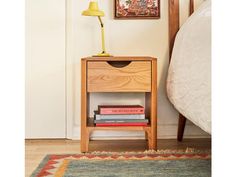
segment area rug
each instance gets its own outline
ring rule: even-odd
[[[79,154],[47,155],[30,177],[156,177],[211,177],[211,156],[209,151],[183,150],[173,151],[175,150],[160,150],[158,151],[132,152],[123,153],[107,152],[98,152]]]

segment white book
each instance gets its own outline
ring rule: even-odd
[[[93,111],[95,112],[94,118],[96,119],[94,120],[99,120],[114,119],[145,119],[145,114],[121,114],[123,115],[115,114],[116,115],[107,114],[101,115],[103,114],[97,114],[97,111]]]

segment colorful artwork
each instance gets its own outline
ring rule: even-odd
[[[160,18],[160,0],[115,0],[115,18]]]

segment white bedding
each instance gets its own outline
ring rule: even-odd
[[[211,134],[211,0],[206,0],[199,8],[186,22],[181,28],[177,34],[173,51],[170,65],[168,73],[167,84],[167,91],[169,99],[178,111],[188,119],[205,131]]]

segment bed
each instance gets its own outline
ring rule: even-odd
[[[187,20],[179,30],[179,0],[169,0],[169,24],[170,54],[170,64],[168,72],[167,85],[167,94],[170,101],[178,111],[180,113],[179,117],[178,140],[182,141],[186,119],[188,119],[207,133],[211,134],[211,0],[204,1],[201,5]],[[190,15],[193,11],[193,1],[190,0]]]

